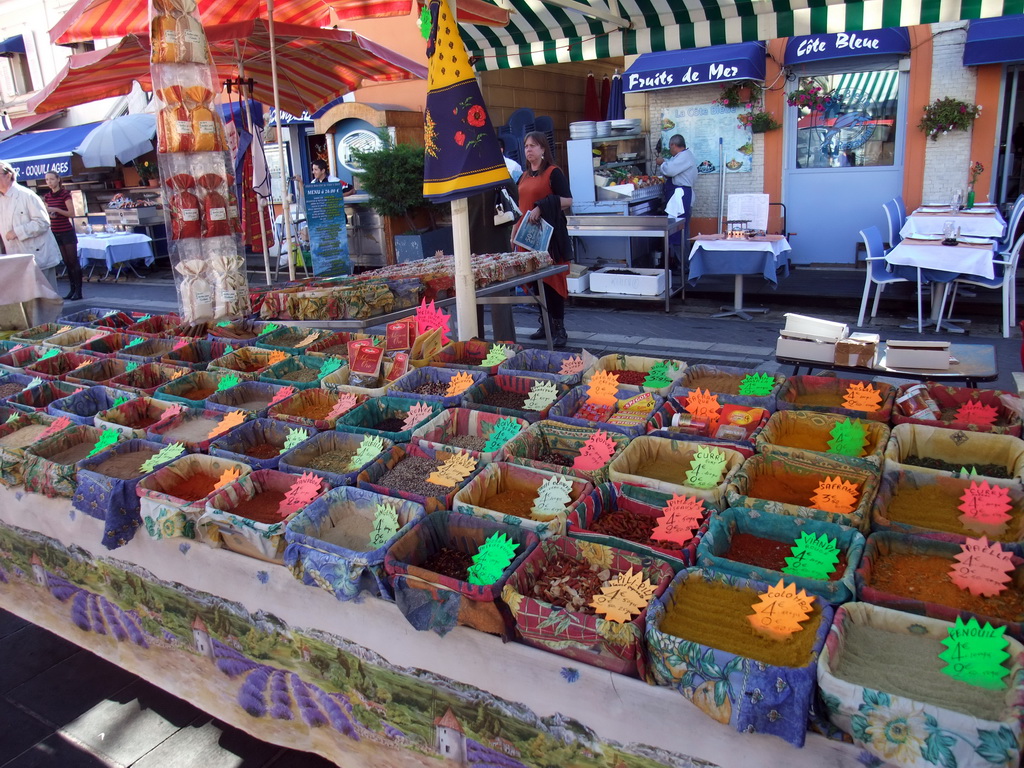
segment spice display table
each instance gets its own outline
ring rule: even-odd
[[[71,511],[69,501],[0,488],[0,606],[70,640],[261,739],[284,746],[315,752],[349,768],[380,766],[438,766],[447,746],[463,754],[461,765],[498,764],[512,768],[537,764],[530,741],[582,768],[625,763],[652,767],[714,764],[726,767],[765,765],[811,768],[859,766],[857,748],[810,733],[802,750],[771,736],[738,734],[729,726],[713,721],[673,690],[658,687],[459,626],[445,636],[414,631],[392,603],[370,597],[361,603],[340,602],[323,590],[302,585],[286,568],[185,539],[152,540],[141,532],[127,545],[108,554],[100,545],[103,522]],[[483,745],[467,736],[484,728],[480,713],[497,720],[501,736]],[[274,715],[283,698],[292,719]],[[257,691],[255,678],[267,684]]]
[[[93,235],[81,235],[78,239],[78,253],[81,266],[90,270],[88,277],[91,278],[96,266],[95,262],[102,262],[106,267],[105,280],[116,267],[115,281],[119,278],[125,265],[138,277],[140,277],[132,262],[143,261],[147,267],[155,262],[150,236],[136,233],[101,233]]]
[[[789,260],[783,255],[791,249],[786,238],[778,234],[745,239],[728,238],[723,235],[697,235],[689,257],[689,279],[692,285],[704,275],[734,275],[734,303],[732,307],[722,307],[723,311],[711,317],[737,316],[745,320],[752,320],[750,313],[763,313],[769,311],[764,308],[752,309],[743,306],[744,276],[748,274],[760,274],[773,285],[777,284],[777,271],[781,267],[785,277],[789,275]]]
[[[886,365],[885,343],[882,341],[875,366],[871,368],[847,366],[775,356],[779,363],[793,366],[793,375],[800,375],[800,368],[808,368],[808,373],[815,369],[822,369],[858,373],[868,376],[883,375],[922,381],[936,381],[945,383],[963,381],[967,387],[975,388],[978,382],[995,381],[998,377],[997,366],[994,347],[990,345],[974,344],[950,344],[950,356],[956,360],[947,370],[937,370],[893,368]]]

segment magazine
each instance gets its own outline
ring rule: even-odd
[[[553,227],[543,219],[539,219],[536,223],[531,222],[525,218],[513,238],[512,243],[529,251],[548,251],[550,242],[553,232]]]

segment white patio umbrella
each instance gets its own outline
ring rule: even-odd
[[[153,150],[156,131],[156,120],[153,114],[140,113],[121,116],[102,123],[87,136],[75,151],[82,159],[84,165],[90,168],[115,166],[117,161],[127,163],[144,154]]]

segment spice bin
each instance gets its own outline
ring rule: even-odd
[[[775,412],[777,394],[786,380],[785,375],[730,366],[716,366],[700,364],[687,367],[671,395],[682,397],[688,395],[691,390],[700,389],[719,395],[719,402],[762,408]],[[774,385],[767,395],[740,395],[742,381],[751,374],[761,374],[773,379]]]
[[[464,451],[485,464],[497,460],[501,457],[507,439],[498,446],[489,451],[484,450],[498,424],[505,419],[512,419],[518,430],[516,434],[529,426],[529,422],[513,417],[504,417],[498,414],[473,410],[466,408],[456,407],[442,410],[429,421],[413,430],[411,441],[419,445],[437,450]]]
[[[160,388],[181,378],[190,375],[185,367],[156,363],[150,363],[139,366],[133,370],[128,370],[105,383],[109,386],[134,391],[141,395],[153,397]],[[176,401],[191,405],[202,405],[202,398],[195,400],[188,398],[183,398]],[[183,391],[178,388],[174,388],[174,392]],[[169,401],[173,398],[160,398]]]
[[[322,375],[320,371],[329,358],[324,357],[316,357],[308,355],[294,355],[281,362],[272,365],[260,374],[259,380],[265,382],[281,386],[290,386],[297,390],[319,388]]]
[[[598,463],[597,468],[592,470],[578,469],[573,466],[582,449],[599,430],[586,427],[578,427],[549,420],[545,420],[531,425],[517,435],[505,445],[503,460],[510,463],[577,477],[587,480],[596,485],[608,481],[608,465],[622,452],[630,439],[619,433],[604,431],[603,435],[612,443],[611,455]]]
[[[295,394],[271,406],[268,411],[268,418],[284,422],[305,425],[320,431],[334,430],[341,416],[329,416],[339,401],[338,395],[322,389],[308,389],[299,391]],[[353,408],[366,401],[366,396],[356,396],[356,404]]]
[[[385,379],[390,370],[392,362],[385,359],[382,365],[383,378],[379,382],[381,386],[369,387],[352,384],[352,375],[349,366],[345,365],[341,368],[325,376],[320,379],[320,386],[333,393],[347,392],[370,398],[384,397],[392,389],[394,382]]]
[[[297,474],[309,472],[323,478],[335,486],[344,486],[354,484],[356,477],[376,460],[387,455],[394,445],[392,441],[383,438],[383,448],[370,459],[355,466],[350,465],[362,441],[368,436],[335,431],[317,434],[298,446],[281,455],[278,467],[281,471]]]
[[[109,357],[96,360],[74,370],[65,375],[65,381],[72,384],[78,384],[88,387],[99,385],[109,384],[112,379],[125,373],[127,366],[127,362],[113,357]]]
[[[257,380],[262,373],[274,363],[271,359],[272,351],[255,347],[241,347],[225,354],[209,362],[207,369],[210,373],[225,374],[233,374],[241,380]]]
[[[26,450],[38,442],[43,433],[56,419],[42,411],[29,413],[15,411],[16,417],[12,420],[5,420],[0,425],[0,483],[7,487],[13,487],[23,484],[23,467]],[[64,429],[70,429],[71,425]]]
[[[1022,423],[1019,411],[1009,407],[1003,400],[1008,399],[1024,410],[1016,394],[998,390],[978,389],[926,383],[923,388],[926,392],[926,397],[936,405],[941,415],[936,419],[919,411],[917,415],[908,415],[898,408],[894,409],[892,419],[895,424],[918,424],[968,432],[988,432],[1022,437]],[[995,419],[990,425],[957,417],[959,410],[968,403],[977,403],[989,409],[995,409]],[[907,384],[898,388],[897,399],[910,389],[919,385]]]
[[[470,370],[471,371],[427,366],[410,371],[392,384],[390,394],[398,397],[438,403],[445,408],[455,407],[460,404],[464,391],[454,395],[445,394],[451,381],[456,375],[469,375],[472,379],[471,386],[479,383],[487,377],[486,373]]]
[[[451,342],[427,361],[428,365],[434,367],[467,370],[486,373],[492,375],[496,374],[501,363],[509,359],[509,355],[499,362],[492,365],[484,365],[483,361],[488,355],[493,347],[499,345],[508,349],[513,355],[523,351],[523,347],[513,342],[505,342],[499,341],[491,342],[475,338],[464,342],[460,341]]]
[[[84,344],[108,334],[107,330],[84,327],[80,326],[51,336],[44,341],[45,345],[59,347],[62,351],[71,352],[79,350]]]
[[[851,384],[865,384],[865,382],[856,381],[827,376],[795,376],[787,379],[779,391],[776,400],[776,410],[787,410],[812,411],[837,414],[851,418],[859,418],[888,424],[892,418],[895,395],[895,388],[885,382],[874,380],[869,382],[871,387],[878,390],[880,398],[877,410],[857,410],[844,407],[845,398]]]
[[[632,438],[644,434],[647,428],[647,423],[662,404],[664,398],[653,394],[653,406],[648,417],[641,423],[627,426],[603,421],[597,421],[577,413],[586,402],[588,397],[587,387],[582,385],[573,388],[554,404],[549,411],[549,419],[570,425],[620,433]],[[621,403],[637,395],[636,391],[620,386],[616,392],[617,401]]]
[[[266,417],[268,411],[272,401],[279,396],[284,388],[279,386],[259,381],[243,381],[238,384],[212,393],[206,400],[207,408],[226,412],[241,410],[259,417]]]
[[[467,484],[481,469],[480,464],[453,487],[429,482],[425,479],[457,453],[423,447],[415,443],[393,447],[356,475],[356,485],[360,488],[381,494],[409,500],[421,504],[429,515],[439,510],[452,509],[456,493]]]
[[[217,437],[210,444],[209,451],[210,455],[224,457],[249,464],[254,470],[277,469],[288,439],[299,439],[301,443],[316,435],[316,430],[308,427],[288,425],[268,419],[259,418],[245,423],[223,435]]]
[[[386,396],[366,400],[337,419],[336,428],[341,431],[363,434],[376,434],[384,437],[397,444],[412,442],[414,430],[421,427],[429,422],[442,412],[442,406],[435,402]],[[418,404],[429,407],[429,413],[409,428],[403,428],[411,408]]]
[[[47,406],[47,412],[56,417],[65,416],[75,423],[93,426],[97,414],[113,407],[118,400],[126,402],[136,398],[134,394],[103,386],[93,386],[66,397],[55,401]]]
[[[754,411],[734,410],[727,418],[727,425],[712,424],[710,420],[695,417],[687,411],[690,397],[677,387],[672,396],[668,397],[646,424],[647,435],[689,442],[698,442],[728,447],[747,458],[755,453],[755,440],[769,420],[770,410],[762,408]],[[733,401],[745,398],[718,394],[717,399],[721,403],[720,414],[727,406],[742,405]],[[736,433],[729,437],[724,430],[722,437],[717,436],[719,426],[727,426]]]
[[[641,436],[633,439],[609,465],[609,480],[617,482],[639,485],[657,490],[701,499],[710,508],[721,509],[726,487],[743,464],[743,455],[726,447],[679,441],[661,437]],[[715,485],[705,488],[697,487],[689,483],[688,473],[701,463],[700,454],[708,453],[721,454],[724,458],[724,466]]]
[[[137,339],[141,339],[145,337],[134,336],[122,333],[111,332],[106,328],[104,335],[96,337],[85,343],[78,350],[79,352],[106,359],[112,358],[128,344]]]
[[[555,383],[555,401],[539,410],[525,408],[531,389],[538,383],[553,384],[550,380],[524,376],[513,376],[499,373],[491,376],[466,390],[461,401],[462,407],[505,416],[511,416],[531,423],[546,419],[552,404],[569,390],[567,386]]]
[[[532,349],[524,349],[498,366],[498,373],[516,376],[526,376],[551,380],[571,388],[581,383],[583,373],[582,366],[578,373],[565,374],[561,373],[566,363],[579,356],[569,352],[562,352]]]
[[[77,486],[77,463],[86,458],[98,443],[104,431],[93,426],[75,425],[58,433],[35,442],[25,450],[23,468],[23,481],[27,491],[44,494],[49,497],[74,497]]]
[[[200,339],[192,341],[182,347],[174,349],[162,357],[161,361],[170,365],[184,365],[196,371],[206,371],[211,362],[227,354],[227,346],[225,342]]]
[[[980,476],[1010,478],[1024,481],[1024,443],[1010,435],[984,432],[965,432],[918,424],[903,423],[894,427],[884,452],[885,470],[912,467],[917,472],[959,473],[962,468],[977,469]]]
[[[156,399],[183,404],[189,406],[204,406],[208,398],[219,391],[218,387],[227,374],[217,371],[209,370],[186,373],[168,381],[164,384],[157,387],[152,394]],[[175,371],[180,370],[175,366],[168,366],[164,365],[161,367]],[[115,379],[115,385],[120,381]]]
[[[189,453],[207,452],[213,440],[229,432],[211,436],[211,432],[220,425],[227,414],[209,409],[185,408],[181,413],[163,419],[146,428],[147,439],[167,445],[179,442],[184,444]],[[252,414],[244,414],[241,424],[251,419]],[[238,429],[237,425],[230,429]]]
[[[65,382],[57,381],[44,381],[35,387],[28,387],[17,394],[9,397],[5,401],[7,405],[23,412],[45,411],[51,403],[76,393],[82,388]]]
[[[597,371],[609,372],[617,377],[620,390],[634,393],[641,392],[652,392],[663,397],[668,395],[677,385],[687,368],[687,364],[683,361],[670,359],[621,354],[610,354],[597,359],[594,363],[583,375],[582,384],[586,385]],[[672,383],[659,387],[645,385],[644,381],[654,366],[659,364],[665,364],[665,377]]]
[[[757,453],[794,457],[805,456],[809,453],[826,455],[829,459],[861,464],[877,469],[881,467],[890,434],[889,427],[879,422],[868,420],[859,420],[866,434],[861,456],[855,457],[830,452],[829,442],[833,440],[832,431],[849,417],[819,412],[782,410],[773,414],[755,440]]]
[[[175,404],[147,397],[139,396],[130,399],[126,402],[97,413],[94,417],[94,423],[97,427],[114,429],[124,434],[126,438],[146,439],[146,430],[160,420],[164,412]]]
[[[47,380],[60,380],[80,366],[85,366],[98,359],[90,355],[68,352],[62,352],[48,358],[43,357],[24,368],[22,372],[26,375],[37,377]]]

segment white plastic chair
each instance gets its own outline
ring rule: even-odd
[[[1017,230],[1024,215],[1024,194],[1018,196],[1011,211],[1007,226],[1006,232],[1003,237],[996,241],[996,248],[997,252],[1004,256],[1008,257],[1011,249],[1015,242],[1017,237]]]
[[[1016,298],[1015,279],[1017,267],[1024,240],[1023,234],[1016,241],[1008,254],[1004,254],[1006,259],[993,259],[996,275],[990,279],[978,277],[962,278],[955,279],[944,297],[940,310],[937,330],[941,330],[942,318],[948,319],[952,316],[957,290],[962,284],[995,290],[1002,289],[1002,325],[1004,338],[1010,338],[1011,329],[1016,325]],[[945,297],[950,298],[948,314],[944,314]]]
[[[872,319],[876,316],[881,295],[885,285],[898,282],[912,282],[908,278],[888,270],[881,234],[877,227],[873,226],[860,231],[867,253],[865,283],[857,326],[864,326],[864,318],[872,283],[877,286],[871,314]],[[919,334],[923,329],[923,320],[920,275],[920,269],[917,269],[917,284],[918,322]]]

